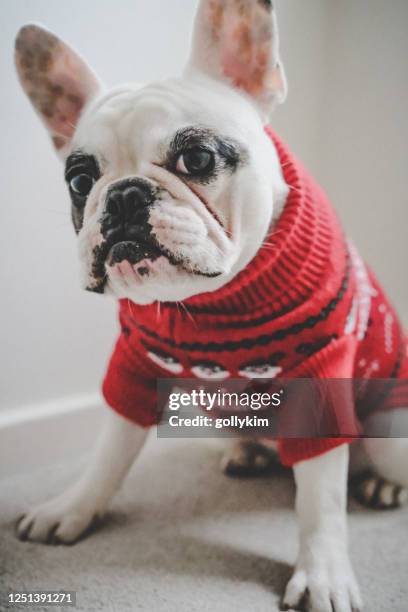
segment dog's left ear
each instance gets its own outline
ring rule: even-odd
[[[15,63],[20,82],[40,118],[50,134],[55,147],[58,151],[63,151],[64,147],[69,144],[75,130],[79,118],[86,105],[99,93],[100,83],[93,72],[82,58],[64,42],[47,30],[35,24],[30,24],[21,28],[17,36],[15,46]]]
[[[277,20],[272,0],[200,0],[193,39],[192,54],[187,69],[191,72],[198,70],[214,78],[225,80],[250,95],[257,103],[263,113],[269,114],[275,105],[284,102],[287,92],[287,85],[283,67],[279,55],[279,44]]]

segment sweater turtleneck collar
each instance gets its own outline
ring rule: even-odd
[[[333,222],[334,215],[323,192],[298,161],[268,126],[264,129],[276,147],[284,179],[289,188],[289,194],[281,215],[264,244],[246,268],[227,284],[214,292],[197,295],[184,302],[191,312],[238,316],[264,310],[279,312],[292,309],[309,298],[312,293],[320,287],[327,268],[333,236],[338,224]]]

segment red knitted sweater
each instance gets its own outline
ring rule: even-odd
[[[271,376],[289,377],[358,378],[408,376],[408,345],[394,311],[377,282],[356,251],[346,240],[332,206],[321,189],[268,126],[266,130],[276,146],[290,194],[282,214],[268,239],[273,248],[261,248],[250,264],[227,285],[214,292],[195,296],[185,301],[186,309],[179,309],[172,303],[162,303],[159,312],[157,304],[141,306],[122,299],[120,303],[121,331],[103,385],[104,398],[114,410],[145,427],[153,425],[157,421],[156,378],[211,378]],[[279,441],[281,460],[288,465],[318,455],[346,441],[342,438],[320,438],[316,439],[283,439]]]

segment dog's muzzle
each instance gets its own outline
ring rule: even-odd
[[[148,221],[150,209],[157,197],[157,188],[142,178],[133,178],[118,181],[109,188],[106,198],[105,207],[101,220],[101,232],[103,236],[108,250],[107,261],[108,265],[113,265],[126,259],[133,265],[146,258],[157,258],[160,252],[151,235],[152,228]]]

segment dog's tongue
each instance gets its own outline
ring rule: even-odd
[[[112,247],[108,260],[108,265],[112,266],[126,260],[131,264],[134,265],[145,259],[153,261],[157,259],[160,255],[160,253],[154,246],[145,244],[139,244],[131,242],[120,242]]]

